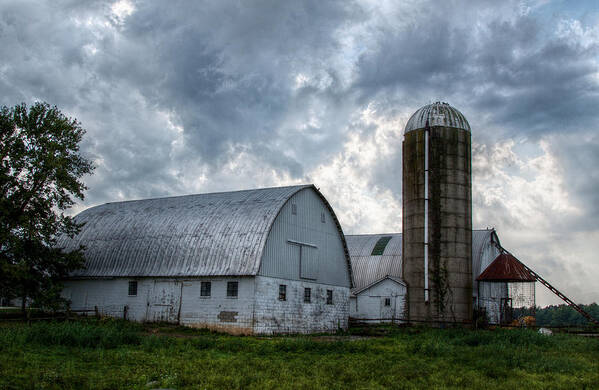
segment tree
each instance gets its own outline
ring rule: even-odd
[[[83,248],[67,253],[56,247],[57,238],[64,233],[71,237],[78,233],[80,226],[64,212],[73,205],[76,199],[83,200],[86,188],[80,178],[94,170],[93,163],[79,153],[79,144],[85,132],[77,120],[66,117],[57,108],[44,103],[36,103],[28,109],[25,103],[12,108],[0,107],[0,280],[0,295],[10,298],[21,297],[23,312],[28,298],[46,305],[57,304],[61,288],[60,281],[71,271],[83,266]]]

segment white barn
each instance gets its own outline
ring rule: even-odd
[[[348,235],[346,239],[350,255],[354,277],[354,285],[350,299],[350,317],[363,322],[403,322],[405,318],[407,286],[402,277],[402,233],[397,233],[383,234]],[[472,242],[473,300],[479,300],[481,306],[486,308],[487,315],[490,323],[499,323],[500,304],[501,298],[506,296],[507,292],[505,285],[499,283],[478,292],[476,279],[500,253],[500,243],[496,231],[492,229],[472,230]]]
[[[86,268],[73,273],[64,284],[63,296],[71,301],[72,309],[97,309],[101,314],[139,321],[164,321],[196,327],[205,327],[240,334],[303,333],[334,331],[347,328],[349,311],[349,296],[352,285],[352,269],[344,236],[334,212],[322,194],[312,185],[293,186],[110,203],[88,209],[78,214],[75,221],[84,223],[82,230],[74,239],[62,238],[59,245],[67,250],[85,245]]]

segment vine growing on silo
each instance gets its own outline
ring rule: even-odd
[[[430,176],[432,180],[430,188],[431,193],[429,196],[431,207],[430,211],[431,215],[432,234],[431,241],[431,251],[433,267],[432,278],[433,295],[436,306],[438,318],[443,318],[446,313],[449,290],[448,270],[446,262],[441,262],[441,226],[442,228],[440,199],[441,189],[441,162],[445,157],[445,151],[439,139],[439,134],[432,130],[431,135],[431,154],[432,158],[429,165],[431,169]]]

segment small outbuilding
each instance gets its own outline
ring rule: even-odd
[[[88,209],[76,216],[76,221],[85,225],[74,239],[63,237],[58,244],[67,250],[85,246],[86,268],[73,273],[64,284],[63,296],[71,301],[72,309],[89,310],[96,308],[101,314],[138,321],[162,321],[197,327],[204,327],[235,333],[256,334],[328,332],[348,328],[349,297],[352,280],[351,263],[343,232],[331,206],[314,185],[292,186],[110,203]]]
[[[535,302],[535,284],[537,280],[535,276],[517,259],[509,253],[505,252],[498,255],[494,261],[477,277],[477,290],[481,296],[488,296],[485,300],[480,302],[479,309],[487,310],[491,304],[495,308],[492,313],[500,312],[498,318],[489,318],[490,322],[495,323],[507,324],[516,319],[528,316],[535,316],[536,303]],[[491,290],[501,291],[501,294],[494,294],[490,297],[488,293],[482,293]],[[518,311],[515,317],[514,310]]]
[[[407,286],[403,279],[402,258],[402,233],[397,233],[383,234],[347,235],[346,239],[351,259],[354,276],[354,285],[350,299],[350,318],[364,322],[404,322],[408,318],[406,302]],[[476,279],[495,259],[501,252],[501,245],[495,229],[472,230],[472,263],[473,283],[476,287]],[[501,319],[501,302],[507,298],[508,292],[506,283],[495,283],[473,291],[474,307],[484,308],[490,323],[499,323]]]
[[[402,273],[402,237],[401,233],[385,234],[350,235],[346,236],[354,274],[354,286],[350,299],[350,317],[359,321],[372,323],[385,322],[402,322],[405,317],[405,306],[407,287],[401,277]]]

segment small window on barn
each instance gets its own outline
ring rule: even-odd
[[[384,305],[386,306],[390,306],[391,304],[391,299],[389,298],[385,298],[385,302]]]
[[[327,290],[327,296],[326,303],[329,304],[333,304],[333,291],[331,290]]]
[[[325,217],[325,213],[323,212],[321,212],[321,223],[325,223],[326,221]]]
[[[384,236],[380,238],[379,238],[372,251],[371,255],[374,256],[378,256],[383,255],[383,253],[388,243],[391,239],[393,237],[389,236]]]
[[[311,288],[305,288],[304,291],[304,303],[310,303],[311,301]]]
[[[207,282],[201,282],[201,289],[200,296],[203,297],[210,297],[211,295],[211,282],[209,281],[205,281]]]
[[[137,296],[137,292],[138,282],[136,281],[129,281],[128,286],[128,295],[131,296]]]
[[[292,216],[293,215],[297,215],[297,206],[296,204],[292,204],[291,207]]]
[[[231,282],[227,282],[227,297],[234,298],[236,298],[238,295],[238,282],[236,281],[229,281]]]
[[[280,285],[279,286],[279,300],[282,301],[286,301],[286,285],[282,284]]]

